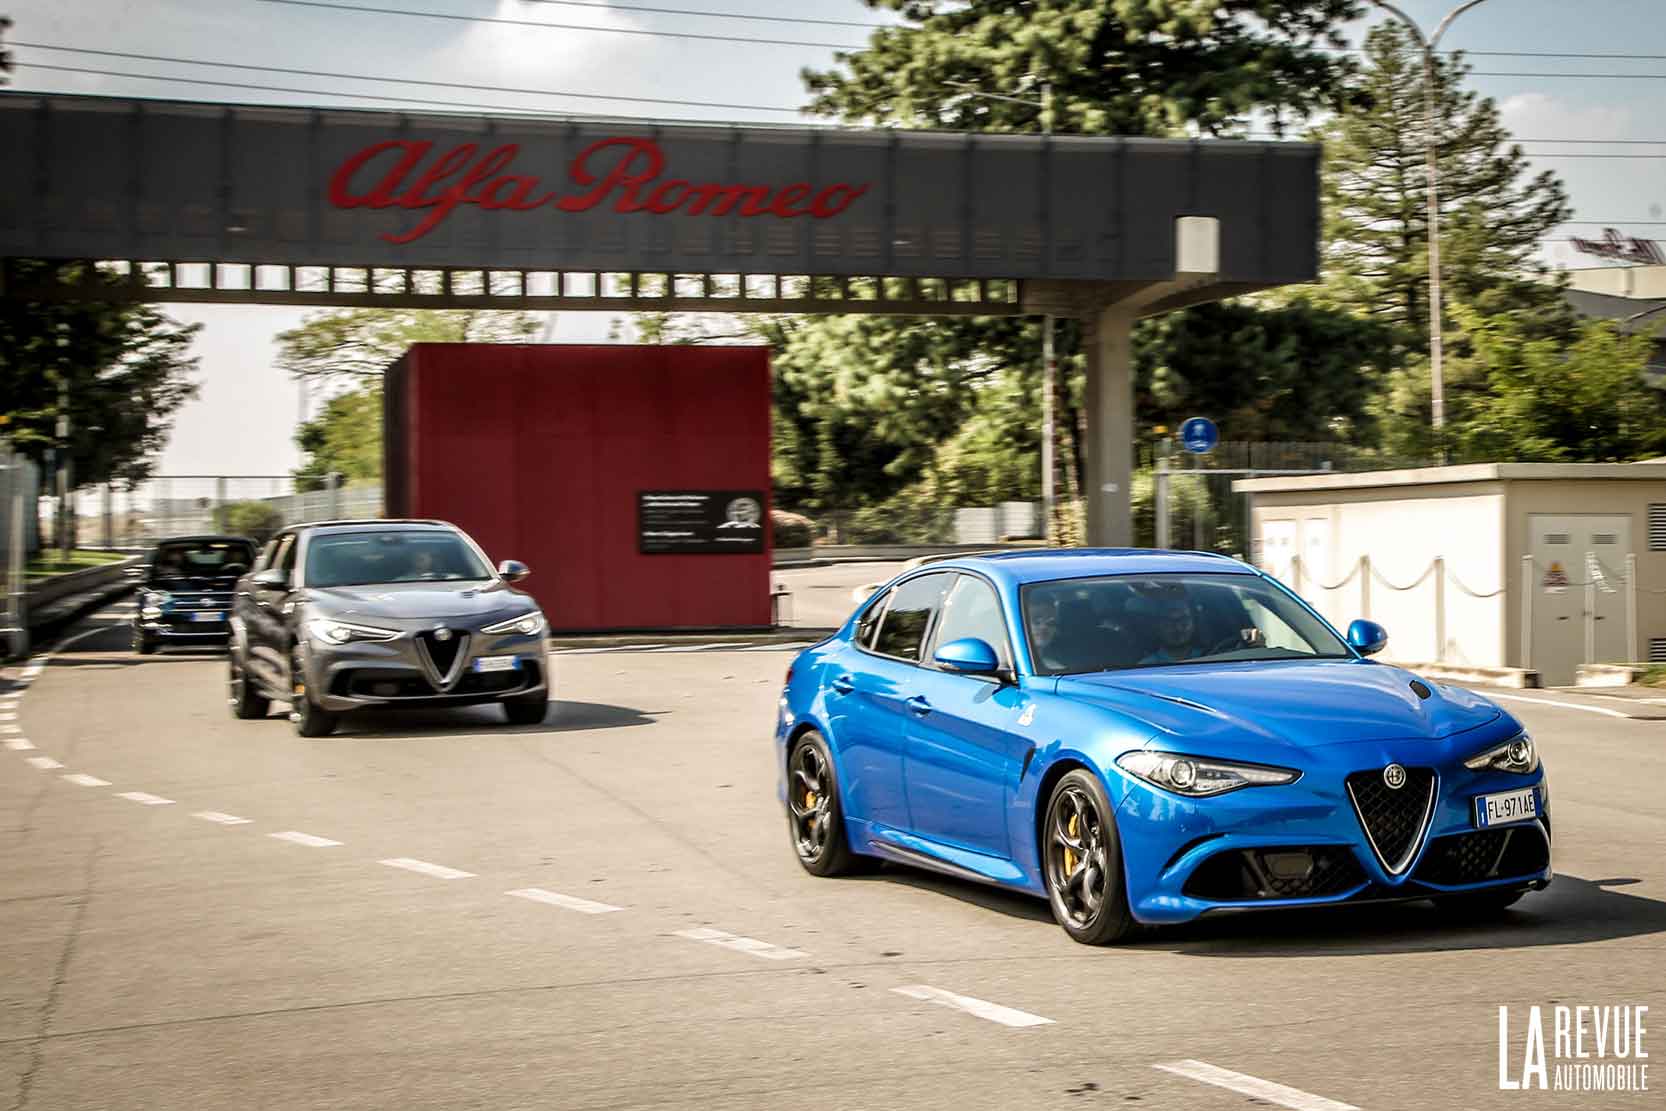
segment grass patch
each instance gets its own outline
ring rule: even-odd
[[[1654,687],[1666,687],[1666,665],[1653,665],[1645,670],[1639,680],[1642,685]]]
[[[95,550],[73,550],[67,559],[61,558],[61,553],[54,549],[50,552],[42,552],[27,564],[25,571],[27,578],[38,578],[78,571],[124,560],[130,558],[130,554],[126,553]]]

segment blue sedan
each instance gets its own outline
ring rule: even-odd
[[[1467,915],[1498,911],[1551,880],[1548,785],[1532,740],[1514,718],[1485,697],[1367,659],[1387,644],[1381,626],[1356,620],[1344,638],[1282,584],[1241,562],[1209,554],[1132,550],[1048,550],[958,558],[909,571],[871,596],[837,634],[798,655],[788,672],[776,732],[781,789],[794,850],[806,870],[825,877],[878,857],[1046,897],[1063,929],[1084,944],[1114,943],[1139,924],[1176,923],[1217,912],[1422,899]]]

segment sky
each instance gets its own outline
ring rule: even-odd
[[[581,114],[740,122],[793,122],[794,112],[608,100],[607,94],[790,109],[804,103],[801,69],[829,67],[836,45],[860,45],[867,24],[892,18],[850,0],[330,0],[0,0],[0,14],[11,15],[16,90],[238,102],[355,107],[498,107]],[[1539,167],[1554,170],[1567,186],[1579,224],[1558,229],[1553,236],[1596,235],[1607,225],[1648,239],[1666,234],[1666,0],[1488,0],[1455,21],[1441,45],[1471,52],[1474,88],[1498,101],[1505,121]],[[177,305],[168,309],[177,319],[206,325],[198,342],[200,396],[180,412],[158,474],[284,474],[300,461],[291,437],[303,401],[296,385],[274,368],[274,335],[299,323],[307,310],[273,307]],[[564,312],[553,322],[556,341],[600,341],[610,325],[605,314]],[[565,95],[471,92],[375,81],[372,76],[557,91]],[[339,76],[312,76],[98,55],[91,50],[304,70]],[[557,28],[329,9],[330,4],[563,25]],[[1399,7],[1431,29],[1457,0],[1400,0]],[[1585,265],[1564,241],[1552,241],[1544,253],[1556,265]],[[664,37],[666,31],[782,41],[769,43]],[[1347,31],[1355,41],[1384,16],[1375,14]],[[761,21],[691,13],[740,13],[778,18]],[[277,90],[188,83],[186,77]],[[69,70],[118,71],[126,77]]]

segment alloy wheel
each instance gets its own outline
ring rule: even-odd
[[[1108,856],[1103,818],[1094,799],[1082,788],[1071,786],[1061,793],[1052,807],[1047,857],[1048,880],[1058,904],[1074,927],[1084,930],[1096,919],[1105,902],[1109,880]]]
[[[831,816],[832,796],[828,786],[831,781],[822,751],[814,744],[805,742],[799,745],[793,754],[788,787],[789,802],[797,851],[801,859],[810,863],[818,860],[826,850],[832,823]]]

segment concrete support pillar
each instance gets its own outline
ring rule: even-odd
[[[1133,540],[1130,504],[1133,452],[1133,378],[1131,334],[1135,316],[1128,308],[1114,305],[1094,311],[1087,320],[1087,360],[1084,405],[1086,422],[1084,501],[1086,513],[1086,541],[1089,546],[1131,547]]]

